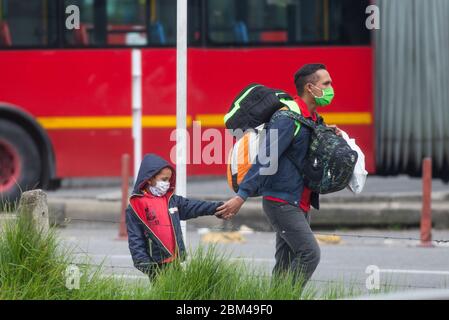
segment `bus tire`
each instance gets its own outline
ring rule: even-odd
[[[7,120],[0,119],[0,202],[5,203],[12,203],[19,199],[22,192],[35,188],[39,185],[41,172],[41,160],[38,148],[32,138],[25,129],[17,124]]]

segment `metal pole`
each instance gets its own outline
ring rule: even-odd
[[[176,189],[177,194],[186,197],[186,154],[187,150],[186,131],[187,107],[187,0],[178,0],[177,3],[177,82],[176,110],[177,128],[176,153],[176,180],[177,182]],[[182,220],[181,225],[184,242],[186,243],[186,222]]]
[[[118,234],[119,239],[123,239],[127,238],[126,220],[125,211],[127,207],[128,203],[128,199],[129,175],[130,171],[129,164],[130,156],[127,154],[123,154],[121,159],[122,187],[122,195],[121,212],[121,216],[119,228],[119,236]]]
[[[133,120],[132,135],[134,143],[134,180],[136,180],[142,157],[142,79],[141,56],[141,49],[132,49],[132,112]]]
[[[432,162],[431,158],[426,158],[423,160],[422,177],[423,188],[422,199],[422,204],[421,227],[421,246],[430,247],[432,246],[432,238],[431,231],[432,227],[431,206],[431,197],[432,175]]]

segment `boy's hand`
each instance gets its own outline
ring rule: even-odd
[[[221,206],[217,208],[217,212],[214,214],[219,218],[227,220],[231,218],[235,215],[237,214],[244,202],[244,200],[238,196],[236,196],[227,201]]]

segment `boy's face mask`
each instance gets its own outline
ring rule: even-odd
[[[148,185],[148,191],[152,193],[154,195],[160,197],[166,194],[170,186],[170,182],[160,180],[156,182],[155,186]]]
[[[321,96],[316,96],[311,92],[314,98],[317,105],[318,106],[325,106],[329,105],[332,101],[334,97],[334,91],[332,87],[328,87],[324,89],[321,89],[316,86],[313,86],[323,92]]]

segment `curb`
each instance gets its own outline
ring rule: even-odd
[[[324,229],[349,228],[358,228],[419,227],[421,216],[421,203],[406,201],[390,201],[373,203],[375,202],[361,203],[357,202],[335,203],[322,203],[319,211],[312,210],[311,219],[312,226]],[[120,222],[121,201],[101,201],[93,199],[67,199],[55,198],[48,200],[49,207],[58,209],[58,221],[66,219],[96,220],[100,222]],[[205,227],[223,230],[237,230],[244,225],[256,231],[272,231],[263,211],[260,199],[252,199],[245,203],[239,213],[231,220],[227,221],[211,216],[189,220],[188,225],[196,228]],[[449,228],[449,201],[433,201],[432,206],[432,215],[433,227],[440,229]]]
[[[403,201],[418,202],[422,202],[422,192],[397,193],[363,194],[356,195],[348,192],[336,195],[320,195],[320,203],[348,203],[346,202],[356,203],[391,202],[399,202]],[[195,194],[188,194],[188,198],[217,201],[225,201],[230,199],[233,195],[214,195],[197,193]],[[107,193],[90,198],[88,199],[95,199],[101,201],[121,201],[121,196],[120,192],[113,192],[111,193]],[[449,201],[449,192],[443,191],[434,191],[431,196],[431,200],[436,202],[443,201]],[[248,198],[246,202],[250,203],[253,202],[260,202],[261,197],[256,198]]]

